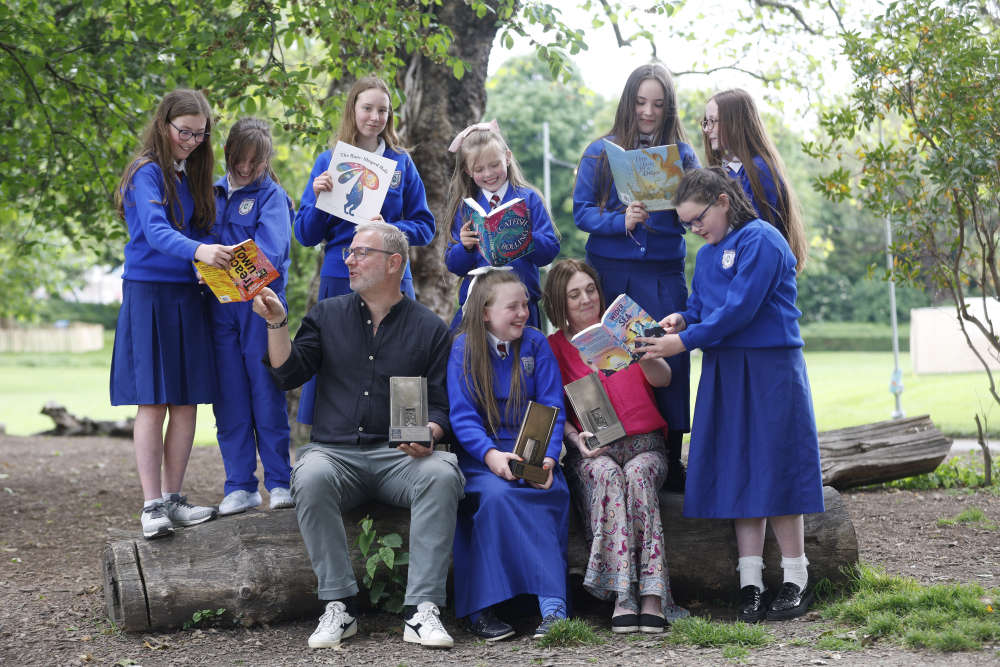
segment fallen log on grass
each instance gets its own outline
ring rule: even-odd
[[[107,543],[103,557],[105,597],[108,617],[124,630],[141,631],[182,627],[197,611],[226,609],[220,621],[252,625],[319,616],[323,604],[315,596],[316,581],[292,510],[266,512],[250,511],[179,531],[172,537],[148,541],[139,536]],[[668,563],[675,597],[679,600],[731,598],[737,587],[737,556],[732,521],[682,518],[682,494],[660,493]],[[853,525],[838,492],[828,486],[824,490],[826,512],[805,517],[806,545],[811,577],[841,583],[846,578],[841,569],[858,561],[858,547]],[[360,520],[367,514],[374,518],[377,534],[398,533],[407,539],[410,510],[371,504],[345,514],[344,520],[350,545],[356,544]],[[576,525],[571,530],[568,555],[571,572],[583,572],[590,551]],[[780,586],[780,556],[770,530],[765,547],[766,583],[773,588]],[[362,581],[364,564],[356,547],[352,554],[357,580]]]
[[[823,483],[839,490],[889,481],[931,472],[942,462],[950,450],[952,441],[936,428],[928,415],[923,415],[822,432],[819,437]]]
[[[57,436],[104,436],[128,438],[133,438],[134,418],[114,421],[110,420],[94,420],[87,417],[79,417],[70,413],[64,406],[54,402],[47,402],[43,407],[40,412],[52,419],[55,425],[53,429],[42,432],[36,435]]]

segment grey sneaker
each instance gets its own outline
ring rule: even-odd
[[[143,508],[140,515],[140,520],[142,525],[143,535],[146,539],[150,539],[167,536],[173,534],[173,527],[172,522],[167,513],[165,505],[162,501],[158,501],[147,507]]]
[[[289,489],[282,487],[276,487],[270,490],[270,497],[269,506],[271,510],[287,508],[291,508],[295,506]]]
[[[357,631],[357,623],[355,617],[346,611],[346,607],[342,601],[331,601],[327,605],[324,613],[319,620],[318,626],[309,638],[308,642],[309,648],[334,648],[339,646],[342,640],[355,635]]]
[[[174,492],[165,503],[166,511],[172,523],[176,526],[193,526],[208,521],[216,517],[218,511],[213,507],[195,506],[188,503],[186,497]]]
[[[250,492],[243,490],[238,490],[226,494],[218,509],[220,515],[230,515],[244,512],[260,505],[262,501],[261,495],[258,491]]]

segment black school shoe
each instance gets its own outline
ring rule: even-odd
[[[485,610],[476,621],[471,623],[466,620],[466,629],[472,634],[488,642],[498,641],[514,635],[514,630],[512,626],[496,617],[492,609]]]
[[[612,617],[611,628],[613,633],[633,633],[639,631],[639,615],[632,613],[627,613]]]
[[[784,582],[775,599],[771,603],[766,616],[767,620],[790,620],[804,615],[808,609],[814,597],[814,589],[807,584],[806,588],[802,591],[796,583]]]
[[[666,623],[664,618],[655,614],[641,613],[638,622],[640,632],[650,634],[658,634],[664,631]]]
[[[747,585],[740,589],[740,601],[737,614],[737,619],[746,623],[758,623],[768,617],[769,611],[766,597],[766,593],[762,591],[754,585]]]
[[[563,618],[554,614],[549,614],[543,618],[541,624],[536,629],[533,635],[533,639],[540,639],[546,636],[551,630],[553,625],[557,622],[564,619]]]

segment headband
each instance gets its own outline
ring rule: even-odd
[[[495,119],[488,122],[483,122],[470,125],[460,132],[451,143],[448,148],[449,152],[454,153],[459,150],[465,138],[472,132],[478,130],[492,130],[500,135],[500,129],[497,120]]]
[[[472,280],[470,281],[466,295],[466,301],[462,307],[463,318],[466,313],[466,309],[474,286],[478,277],[482,275],[485,275],[492,271],[513,271],[513,267],[508,265],[503,266],[485,266],[479,267],[468,272],[467,275],[472,277]]]

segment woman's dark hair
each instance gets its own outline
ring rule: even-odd
[[[738,181],[730,177],[722,167],[708,167],[686,171],[678,187],[674,200],[675,207],[687,202],[692,201],[706,206],[716,201],[724,193],[729,200],[728,220],[731,227],[736,229],[758,217],[754,208]]]

